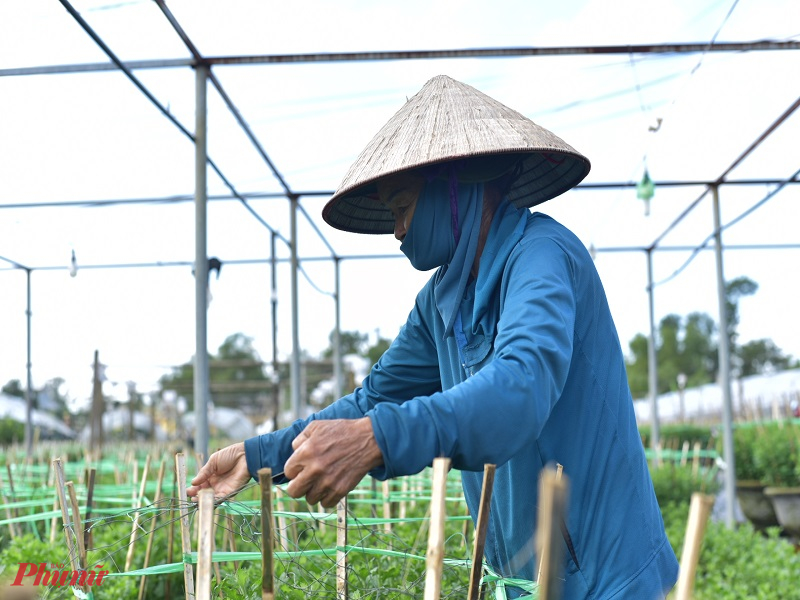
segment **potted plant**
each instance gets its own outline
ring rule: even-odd
[[[764,434],[759,436],[755,448],[754,459],[757,467],[763,471],[762,481],[765,485],[764,493],[771,499],[779,524],[791,536],[800,538],[800,429],[789,421],[772,424],[764,429]]]
[[[738,501],[743,514],[753,525],[755,529],[762,531],[769,527],[779,526],[771,498],[764,494],[764,471],[756,464],[755,457],[756,444],[759,437],[765,435],[764,427],[758,425],[744,425],[736,428],[733,435],[735,468],[737,485],[736,490]]]

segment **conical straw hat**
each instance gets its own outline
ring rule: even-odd
[[[336,192],[323,209],[323,219],[334,228],[359,233],[393,233],[394,221],[391,210],[377,201],[374,183],[387,175],[457,160],[465,163],[458,171],[460,180],[487,181],[515,169],[519,173],[509,189],[508,198],[519,207],[530,207],[555,197],[577,185],[589,173],[590,163],[587,159],[554,134],[474,88],[443,75],[432,79],[393,116],[371,141],[350,168]]]

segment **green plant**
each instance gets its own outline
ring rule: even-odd
[[[800,430],[790,422],[768,424],[757,437],[754,448],[754,459],[755,467],[762,472],[761,480],[765,485],[775,487],[800,487]]]
[[[25,432],[25,425],[22,423],[8,417],[0,419],[0,445],[6,446],[15,443],[19,443],[24,440]]]
[[[686,424],[666,424],[661,427],[659,431],[659,435],[664,447],[673,447],[680,450],[684,443],[688,441],[692,448],[696,442],[699,442],[703,448],[708,448],[710,444],[715,437],[715,432],[711,427]],[[651,429],[651,425],[640,425],[639,430],[640,436],[646,449],[650,447]]]
[[[735,468],[737,480],[741,480],[760,481],[763,477],[764,473],[755,460],[755,448],[758,437],[762,434],[763,428],[754,426],[748,426],[744,427],[737,427],[734,431],[733,439]],[[721,448],[717,449],[721,454]],[[718,445],[721,446],[721,439]]]
[[[696,577],[694,599],[699,600],[738,600],[744,598],[751,598],[763,600],[800,600],[800,588],[797,584],[797,575],[800,571],[800,554],[796,553],[792,545],[780,537],[778,528],[768,528],[766,536],[754,530],[748,522],[735,529],[728,529],[723,523],[713,522],[707,526]]]
[[[684,466],[674,463],[665,463],[658,467],[651,467],[650,472],[659,506],[663,508],[671,504],[688,504],[693,493],[698,492],[713,494],[719,490],[720,485],[715,476],[717,471],[704,469],[700,470],[695,475],[690,465]]]

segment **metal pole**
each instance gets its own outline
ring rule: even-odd
[[[276,234],[273,230],[270,237],[271,288],[271,313],[272,335],[272,362],[273,376],[272,411],[273,429],[277,430],[279,426],[280,402],[280,377],[278,360],[277,341],[277,303],[278,301],[277,280]]]
[[[291,233],[291,302],[292,338],[291,381],[291,390],[293,414],[295,419],[301,418],[300,375],[300,361],[298,301],[298,254],[297,221],[298,199],[295,195],[290,197],[291,205],[290,223]]]
[[[735,464],[733,446],[733,427],[730,372],[730,353],[728,331],[728,321],[725,286],[723,267],[721,225],[718,186],[712,186],[715,240],[715,252],[717,272],[717,283],[719,307],[719,361],[720,365],[719,378],[723,400],[723,456],[726,466],[724,473],[725,483],[724,487],[726,502],[726,523],[729,528],[733,528],[735,521],[735,514],[734,510],[736,500],[735,489],[736,485]]]
[[[656,349],[656,328],[654,312],[654,291],[653,278],[652,249],[647,249],[647,263],[649,311],[650,331],[648,339],[648,371],[649,389],[651,412],[651,448],[656,454],[660,441],[660,430],[657,401],[658,397],[657,358]],[[654,461],[658,463],[658,457],[654,454]]]
[[[333,345],[334,375],[335,384],[334,391],[334,401],[343,395],[343,371],[341,345],[340,308],[341,308],[340,295],[340,258],[334,257],[335,279],[335,291],[334,295],[335,307],[335,325]]]
[[[195,143],[195,284],[196,340],[194,378],[195,444],[194,450],[205,459],[208,457],[208,407],[209,373],[207,345],[207,297],[208,275],[207,242],[206,238],[207,230],[207,109],[206,102],[208,67],[200,64],[196,69],[196,120]]]
[[[27,455],[32,457],[33,433],[33,426],[32,422],[33,412],[33,400],[32,379],[31,368],[32,370],[31,353],[31,320],[32,316],[31,305],[31,269],[26,269],[27,287],[27,305],[26,309],[27,331],[26,389],[25,393],[26,411],[25,434],[25,446]]]

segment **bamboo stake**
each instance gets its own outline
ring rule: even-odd
[[[681,453],[680,466],[686,466],[688,459],[688,455],[690,444],[688,440],[684,440],[682,447]]]
[[[90,524],[93,499],[93,495],[95,482],[96,470],[95,468],[91,468],[89,472],[87,490],[87,498],[84,535],[84,546],[88,548],[91,546],[92,538],[92,528]]]
[[[320,534],[324,535],[326,531],[326,523],[324,517],[317,521]],[[317,506],[317,511],[315,512],[322,513],[327,513],[326,509],[319,503]]]
[[[179,511],[180,519],[182,558],[184,565],[184,570],[185,596],[186,600],[195,600],[194,579],[192,563],[187,559],[191,553],[191,541],[187,505],[188,503],[186,491],[186,465],[184,453],[177,453],[175,457],[176,465],[176,476],[178,484],[179,494]]]
[[[472,563],[470,571],[470,581],[468,591],[468,600],[478,600],[481,595],[481,587],[480,583],[485,543],[488,529],[489,517],[496,465],[486,464],[484,468],[483,482],[475,533],[472,556]]]
[[[136,488],[138,483],[139,469],[138,461],[136,459],[135,454],[131,456],[132,464],[132,486],[131,484],[132,501],[135,507],[137,500],[137,495]]]
[[[153,515],[153,526],[149,534],[144,558],[143,569],[147,569],[149,565],[149,561],[155,536],[154,534],[157,524],[158,514]],[[154,503],[160,502],[162,496],[162,490],[163,480],[166,470],[166,460],[162,460],[159,469],[157,477],[157,484],[154,499]],[[146,586],[146,575],[142,575],[140,582],[138,599],[143,600]]]
[[[557,463],[557,467],[555,477],[556,477],[556,481],[560,481],[563,471],[563,466],[559,463]],[[540,559],[539,568],[537,574],[537,584],[541,580],[542,568],[541,556]]]
[[[140,510],[144,499],[146,488],[147,479],[151,458],[149,454],[146,457],[145,465],[142,474],[141,482],[138,496],[135,499],[134,507],[136,510],[134,513],[129,543],[126,556],[125,566],[124,568],[125,572],[129,571],[131,567],[134,553],[134,548],[135,542],[138,538],[137,534],[139,529]]]
[[[281,546],[284,551],[289,551],[289,540],[288,542],[289,534],[286,519],[283,513],[287,511],[283,500],[284,492],[282,488],[276,486],[275,491],[275,496],[277,501],[276,506],[277,511],[280,513],[277,518],[279,539]]]
[[[694,445],[693,450],[692,474],[696,477],[699,471],[700,463],[701,444],[698,440]]]
[[[235,520],[235,516],[231,516],[230,519],[231,525],[225,528],[225,533],[228,539],[229,550],[234,553],[237,552],[236,537],[234,530]],[[239,568],[239,561],[233,561],[233,569],[235,574]],[[223,543],[224,546],[224,540]]]
[[[216,551],[216,532],[219,531],[219,527],[220,519],[224,518],[219,511],[214,511],[213,530],[213,535],[211,536],[212,554]],[[222,580],[221,568],[219,562],[212,562],[215,577],[218,582]],[[223,549],[224,547],[224,538],[223,540]]]
[[[426,562],[426,570],[424,600],[439,600],[441,593],[441,583],[443,567],[444,549],[446,485],[447,475],[451,462],[449,458],[436,458],[433,462],[433,484],[431,504],[431,514]]]
[[[169,522],[168,531],[167,554],[167,563],[170,564],[173,562],[174,554],[174,532],[175,528],[174,509],[174,499],[170,497],[169,508]],[[171,577],[166,577],[164,581],[164,598],[170,598],[171,586]],[[173,491],[175,487],[173,484]]]
[[[403,477],[401,485],[401,494],[402,496],[399,504],[398,515],[399,519],[405,519],[407,512],[407,502],[406,498],[409,492],[409,482],[407,477]]]
[[[11,496],[10,497],[12,502],[16,502],[16,497],[13,474],[11,467],[11,463],[7,460],[6,464],[6,468],[8,476],[8,483]],[[18,513],[16,508],[12,508],[11,511],[12,516],[16,519],[18,517]],[[21,531],[16,532],[21,534]],[[20,530],[22,527],[20,524]]]
[[[392,530],[392,526],[390,521],[392,512],[391,510],[390,493],[391,488],[389,479],[382,482],[383,508],[384,528],[384,532],[390,534]]]
[[[78,502],[73,483],[74,482],[70,481],[65,484],[69,497],[74,523],[74,528],[78,549],[78,562],[81,570],[85,569],[86,565],[86,548],[84,544],[84,532],[82,526]]]
[[[261,520],[262,542],[262,600],[274,600],[274,596],[273,531],[272,496],[272,471],[268,468],[258,469],[258,474],[261,493]]]
[[[349,590],[347,572],[347,558],[348,528],[347,516],[348,508],[348,500],[346,495],[337,504],[337,541],[336,564],[337,600],[348,600],[349,596]]]
[[[0,497],[2,501],[5,506],[5,510],[6,516],[9,521],[8,526],[10,538],[13,539],[17,536],[17,532],[15,523],[11,520],[14,518],[11,510],[8,505],[9,504],[9,500],[5,493],[3,483],[3,479],[0,473]]]
[[[57,524],[57,516],[54,515],[51,520],[50,537],[50,541],[51,545],[55,543]],[[57,495],[54,500],[53,507],[54,512],[58,510],[59,506],[59,501]]]
[[[69,509],[65,494],[65,486],[63,465],[61,459],[58,458],[53,461],[53,465],[56,472],[56,490],[61,509],[63,527],[66,539],[71,564],[73,571],[79,570],[77,562],[77,555],[75,546],[73,541],[69,534],[69,526],[70,521],[69,514]]]
[[[561,543],[560,526],[565,517],[568,492],[568,480],[550,468],[544,468],[542,472],[539,484],[538,525],[536,535],[536,544],[540,560],[540,569],[538,578],[539,592],[539,600],[557,600],[560,596],[561,573],[559,571],[562,562],[563,544]]]
[[[680,562],[679,577],[676,588],[675,600],[688,600],[692,599],[697,564],[699,559],[701,545],[708,517],[714,502],[713,496],[697,493],[693,493],[691,500],[689,518],[687,524],[687,530]]]
[[[199,504],[198,517],[199,527],[197,544],[198,552],[196,592],[196,600],[211,600],[211,577],[214,501],[214,491],[210,489],[202,489],[199,493]]]

